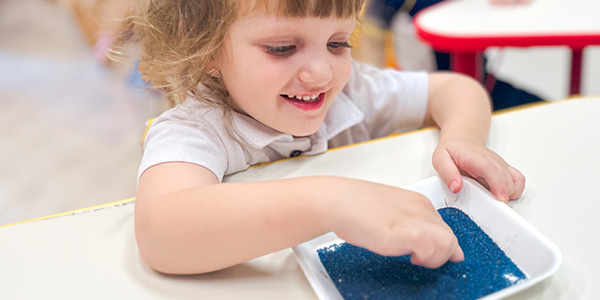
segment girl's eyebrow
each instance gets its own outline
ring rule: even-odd
[[[305,38],[300,34],[292,33],[280,33],[264,32],[259,34],[258,34],[251,37],[250,38],[258,43],[270,42],[285,41],[292,41],[297,42]]]

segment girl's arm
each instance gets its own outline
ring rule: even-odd
[[[417,193],[390,186],[359,180],[326,176],[305,177],[272,181],[239,183],[218,183],[213,173],[203,167],[186,163],[165,163],[150,168],[141,175],[136,197],[135,218],[136,239],[143,259],[154,269],[167,273],[184,274],[203,273],[222,269],[279,250],[296,245],[333,230],[339,237],[350,243],[383,255],[398,255],[411,254],[413,263],[429,267],[439,267],[448,260],[461,261],[464,256],[452,231],[443,221],[428,199]]]
[[[490,101],[486,92],[481,85],[469,77],[452,73],[434,73],[429,76],[429,100],[426,122],[437,125],[440,129],[440,142],[433,155],[433,164],[442,179],[453,192],[458,192],[462,187],[461,173],[465,173],[487,186],[498,199],[506,202],[520,197],[523,191],[525,183],[525,178],[520,172],[508,164],[497,154],[486,148],[488,133],[490,129],[491,113]]]

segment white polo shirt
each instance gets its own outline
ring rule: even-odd
[[[233,121],[236,132],[247,145],[245,146],[230,138],[225,129],[221,111],[194,99],[189,99],[162,114],[154,121],[147,134],[144,144],[144,152],[138,175],[138,180],[142,173],[153,165],[169,162],[185,162],[200,165],[212,171],[220,181],[227,175],[244,170],[253,165],[293,156],[299,153],[311,155],[324,152],[329,148],[342,146],[388,135],[392,133],[416,129],[422,126],[427,106],[427,74],[422,72],[417,73],[401,72],[393,70],[382,70],[353,61],[350,79],[331,106],[325,117],[324,122],[317,132],[307,137],[297,137],[277,131],[244,114],[233,112]]]

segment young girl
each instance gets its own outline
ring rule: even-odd
[[[485,146],[490,124],[489,98],[479,84],[463,76],[452,74],[405,73],[389,70],[380,70],[351,61],[349,41],[364,0],[147,0],[128,31],[141,46],[140,70],[147,80],[164,90],[176,106],[158,117],[148,132],[140,171],[135,213],[136,238],[142,258],[153,268],[164,273],[188,274],[211,272],[295,245],[331,231],[350,243],[387,256],[411,255],[413,264],[436,268],[448,261],[460,261],[465,259],[455,237],[426,197],[417,193],[377,183],[331,176],[318,176],[259,182],[221,183],[223,176],[246,169],[251,165],[301,154],[318,154],[329,148],[387,135],[395,131],[437,125],[440,129],[440,142],[433,156],[433,165],[450,189],[457,193],[462,187],[461,173],[467,174],[486,184],[497,198],[503,201],[520,197],[524,187],[524,177]]]

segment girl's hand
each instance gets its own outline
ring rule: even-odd
[[[455,262],[464,260],[464,255],[453,232],[440,216],[429,200],[424,196],[418,193],[390,186],[369,182],[347,179],[339,180],[331,190],[335,192],[338,200],[330,210],[334,212],[332,229],[340,238],[351,244],[365,248],[375,253],[386,256],[398,256],[412,254],[411,263],[430,268],[436,268],[441,266],[449,260]]]
[[[521,196],[525,185],[525,177],[517,170],[504,161],[500,156],[478,142],[470,140],[467,138],[458,138],[441,140],[433,155],[433,165],[440,176],[452,192],[456,193],[462,189],[462,181],[461,174],[467,175],[475,179],[489,190],[498,199],[504,202],[517,199]]]

